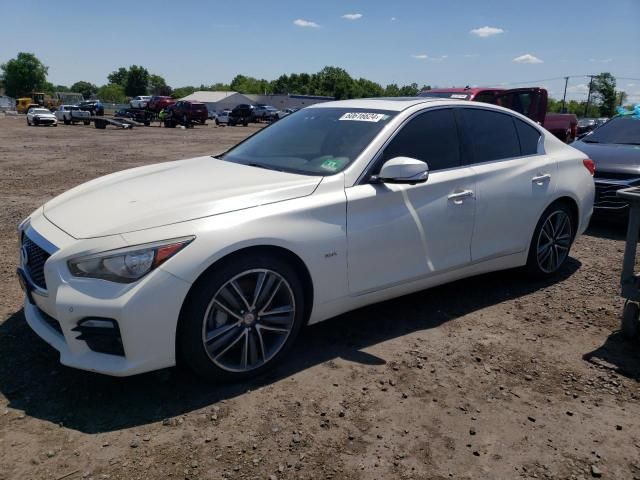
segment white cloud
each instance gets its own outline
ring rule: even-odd
[[[609,63],[613,62],[613,59],[611,58],[599,59],[592,58],[588,60],[593,63]]]
[[[480,56],[479,54],[466,54],[462,56],[464,56],[464,58],[476,58]]]
[[[484,38],[504,33],[504,30],[501,28],[486,26],[482,27],[470,30],[469,34],[470,33],[479,37]]]
[[[530,54],[524,54],[513,59],[512,61],[516,63],[536,64],[543,63],[543,60]]]
[[[357,20],[362,18],[364,16],[360,13],[350,13],[343,15],[342,18],[349,20]]]
[[[580,94],[580,95],[589,93],[588,92],[588,85],[583,83],[584,84],[580,84],[569,86],[567,88],[567,93],[570,94]]]
[[[634,83],[628,83],[627,82],[626,87],[634,87],[637,85]]]
[[[391,20],[393,22],[397,20],[397,18],[395,17],[391,17],[390,21]]]
[[[425,60],[430,62],[434,62],[436,63],[441,62],[447,59],[449,55],[442,55],[437,57],[433,57],[429,56],[426,54],[414,54],[410,56],[415,59],[421,60]]]
[[[300,27],[311,28],[318,28],[321,26],[320,25],[312,21],[310,21],[302,19],[297,19],[293,21],[293,24]]]

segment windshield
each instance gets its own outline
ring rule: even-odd
[[[343,170],[364,150],[373,139],[397,113],[393,111],[351,108],[309,108],[287,116],[244,141],[220,157],[227,161],[282,171],[312,175],[331,175]]]
[[[34,109],[33,108],[32,113],[37,114],[47,114],[52,113],[48,110],[44,109]]]
[[[640,145],[640,118],[629,115],[614,118],[599,127],[583,139],[584,142],[589,143],[627,144],[636,145]]]

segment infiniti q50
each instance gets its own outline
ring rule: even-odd
[[[24,309],[26,320],[37,334],[59,351],[62,364],[120,377],[175,365],[178,357],[205,378],[239,380],[261,373],[286,355],[301,328],[359,307],[484,272],[523,266],[536,276],[552,276],[565,264],[572,243],[589,223],[594,197],[593,162],[520,114],[495,106],[448,99],[403,98],[351,100],[318,104],[291,114],[222,154],[134,168],[99,178],[69,190],[36,210],[20,224],[21,252],[18,276],[26,294]]]

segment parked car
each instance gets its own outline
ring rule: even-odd
[[[36,107],[28,110],[27,115],[27,125],[29,126],[50,125],[57,126],[57,122],[56,117],[51,111],[45,108],[40,108]]]
[[[231,111],[231,109],[226,109],[216,113],[216,116],[215,121],[216,125],[224,124],[228,124],[229,122],[229,115]]]
[[[24,315],[32,329],[59,351],[62,364],[101,373],[125,376],[175,365],[178,351],[184,362],[205,378],[241,381],[267,370],[287,353],[302,328],[359,307],[484,272],[524,266],[536,277],[551,277],[563,269],[573,241],[588,225],[593,205],[592,161],[522,115],[494,105],[422,98],[418,99],[362,99],[317,104],[305,108],[305,115],[289,115],[220,155],[145,166],[112,174],[67,191],[35,211],[19,226],[22,249],[19,277],[26,292]]]
[[[162,110],[167,108],[167,107],[176,103],[176,100],[169,96],[152,96],[149,101],[146,108],[154,113],[158,113]]]
[[[102,105],[101,101],[96,99],[97,100],[86,100],[81,102],[77,105],[80,110],[88,112],[92,115],[100,115],[104,113],[104,108]]]
[[[147,108],[148,104],[152,97],[150,96],[136,96],[129,101],[130,106],[133,108],[137,108],[142,109]]]
[[[596,119],[592,118],[583,118],[578,120],[577,129],[577,134],[580,135],[585,134],[595,129],[598,125]]]
[[[299,110],[298,108],[285,108],[287,109],[279,110],[277,114],[278,118],[279,119],[283,118],[286,116]]]
[[[179,124],[186,125],[197,123],[205,125],[208,118],[208,110],[205,103],[190,101],[181,101],[169,106],[165,109],[166,115],[164,123],[166,127],[174,127]]]
[[[266,105],[262,105],[260,106],[256,106],[253,113],[256,120],[260,120],[269,121],[279,118],[278,113],[278,109],[272,106]]]
[[[250,123],[256,121],[255,111],[255,107],[251,105],[247,104],[240,104],[233,108],[229,115],[228,125],[233,126],[240,124],[246,126]]]
[[[434,89],[422,91],[419,95],[428,97],[457,99],[496,104],[517,111],[543,126],[558,138],[566,143],[570,143],[577,137],[577,117],[573,114],[555,114],[547,113],[548,94],[546,90],[539,87],[510,89],[492,88],[467,88]]]
[[[609,217],[616,216],[625,218],[628,213],[628,203],[616,195],[617,190],[633,186],[640,186],[640,118],[632,115],[616,116],[571,145],[587,155],[595,161],[595,187],[596,191],[594,207],[594,213]]]
[[[62,121],[66,125],[68,125],[82,121],[86,125],[90,125],[90,120],[91,114],[89,111],[85,111],[81,110],[79,106],[73,105],[60,105],[55,112],[55,116],[58,121]]]

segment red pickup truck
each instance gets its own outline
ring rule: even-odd
[[[548,95],[545,89],[535,87],[533,88],[503,89],[499,88],[463,88],[433,89],[423,91],[418,95],[422,96],[459,99],[496,104],[516,111],[526,116],[540,124],[561,140],[567,143],[573,142],[577,133],[577,117],[573,114],[547,114],[547,107]]]

